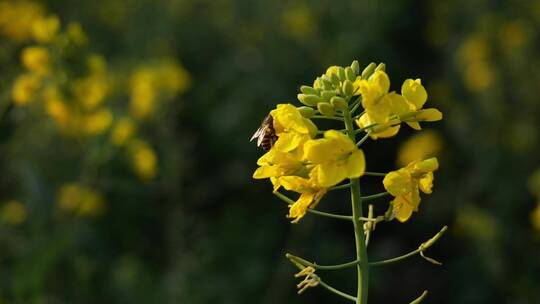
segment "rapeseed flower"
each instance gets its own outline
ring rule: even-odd
[[[289,211],[288,218],[293,219],[291,223],[297,223],[306,213],[308,209],[316,207],[316,206],[328,190],[327,187],[323,187],[313,178],[308,179],[297,176],[284,176],[279,178],[279,182],[285,189],[299,193],[300,193],[300,196],[295,203],[289,206]]]
[[[143,180],[149,180],[154,178],[157,173],[157,157],[154,151],[151,146],[147,143],[141,140],[133,140],[129,143],[128,150],[130,153],[133,168],[138,177]]]
[[[290,104],[278,104],[276,108],[269,113],[273,119],[273,126],[278,139],[274,146],[278,151],[289,152],[297,148],[310,139],[314,137],[317,131],[317,128],[310,119],[304,118],[296,107]]]
[[[438,162],[436,158],[431,158],[425,160],[412,162],[405,167],[398,170],[390,172],[384,177],[383,184],[385,188],[391,195],[395,197],[391,203],[393,208],[393,214],[400,222],[404,222],[408,220],[414,211],[417,211],[420,203],[420,197],[419,190],[429,195],[432,191],[434,177],[433,173],[438,167]]]
[[[335,130],[329,130],[324,133],[324,138],[307,141],[304,146],[304,158],[314,166],[310,174],[317,182],[322,187],[330,187],[335,185],[347,178],[357,178],[363,175],[365,168],[365,161],[364,154],[347,135]]]
[[[11,200],[3,204],[3,205],[0,209],[0,217],[2,222],[6,223],[10,225],[17,225],[21,224],[26,221],[27,215],[27,211],[24,205],[20,202],[16,200]]]
[[[52,41],[56,37],[60,27],[60,21],[58,17],[54,15],[41,18],[34,21],[32,25],[32,34],[34,38],[37,42],[43,43],[47,43]]]
[[[22,106],[27,104],[33,100],[40,88],[42,82],[39,76],[32,74],[22,74],[17,77],[14,83],[12,90],[12,95],[15,105]]]
[[[301,155],[298,153],[283,152],[273,148],[258,159],[257,163],[260,167],[256,169],[253,175],[253,178],[258,179],[270,178],[272,183],[274,186],[274,191],[278,190],[280,186],[279,177],[290,175],[298,175],[305,167],[301,159]]]
[[[135,133],[136,126],[132,119],[126,117],[118,120],[115,124],[113,129],[111,133],[111,140],[115,145],[120,146],[124,145],[128,140],[132,138]]]
[[[50,67],[50,61],[49,54],[48,50],[44,47],[36,46],[31,47],[26,47],[22,52],[21,59],[23,66],[31,72],[41,76],[48,74]]]

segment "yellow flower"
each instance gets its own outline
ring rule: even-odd
[[[113,116],[110,110],[105,108],[92,113],[84,115],[81,119],[81,128],[84,134],[89,135],[98,135],[102,133],[107,130],[110,126],[113,120]]]
[[[80,104],[87,110],[93,110],[98,106],[104,101],[107,94],[109,85],[106,78],[102,75],[92,75],[88,77],[77,81],[76,81],[73,88],[75,97]]]
[[[13,86],[12,91],[12,95],[15,105],[22,106],[28,104],[35,96],[41,85],[41,81],[40,77],[34,74],[24,74],[17,77]]]
[[[404,166],[414,161],[438,156],[442,148],[442,142],[440,134],[436,131],[432,130],[428,130],[417,133],[402,144],[398,152],[397,162],[399,166]]]
[[[17,225],[21,224],[26,220],[27,216],[27,212],[25,206],[21,202],[14,200],[10,200],[3,205],[0,210],[0,214],[1,220],[5,223],[12,225]]]
[[[539,203],[530,216],[531,222],[534,228],[540,231],[540,203]]]
[[[40,18],[35,21],[32,26],[32,33],[35,40],[42,43],[47,43],[52,41],[56,36],[60,27],[60,21],[56,15],[52,15],[46,17]]]
[[[57,196],[57,201],[58,207],[64,211],[74,212],[83,217],[93,217],[98,216],[103,213],[105,206],[105,202],[103,196],[98,192],[90,188],[74,183],[70,183],[62,186],[59,190]]]
[[[114,144],[118,146],[124,145],[128,140],[132,138],[135,132],[136,126],[133,121],[129,118],[120,118],[116,123],[112,131],[111,135],[111,139]]]
[[[311,120],[303,117],[297,108],[290,104],[278,104],[276,109],[271,111],[270,113],[273,119],[273,126],[278,139],[274,145],[275,149],[284,152],[289,152],[297,148],[310,139],[314,137],[317,131],[317,128]]]
[[[51,86],[46,88],[43,96],[46,111],[54,120],[60,127],[65,128],[67,127],[69,122],[70,116],[70,110],[68,106],[64,100],[62,95],[56,87]]]
[[[347,178],[357,178],[363,175],[365,168],[365,159],[362,150],[358,149],[353,141],[347,135],[335,130],[329,130],[324,133],[324,138],[320,139],[310,140],[304,144],[304,158],[315,165],[310,174],[317,182],[321,187],[330,187],[335,185]]]
[[[367,80],[358,79],[355,83],[362,97],[362,102],[365,112],[356,122],[360,128],[369,128],[370,135],[373,139],[391,137],[397,134],[399,130],[401,122],[405,122],[414,129],[420,130],[419,121],[434,121],[442,119],[442,113],[435,109],[421,109],[427,100],[427,93],[420,80],[407,79],[403,84],[401,90],[401,95],[393,92],[388,93],[390,82],[388,76],[382,71],[377,71]]]
[[[327,191],[327,187],[322,187],[312,178],[308,179],[296,176],[284,176],[279,178],[279,182],[285,189],[297,192],[301,194],[297,201],[289,207],[289,211],[288,218],[293,218],[292,223],[297,223],[305,214],[308,208],[314,208],[319,202]]]
[[[67,29],[66,31],[68,36],[75,44],[80,45],[84,45],[88,43],[88,38],[86,34],[79,23],[76,22],[72,22],[68,24]]]
[[[38,75],[45,75],[49,72],[50,68],[49,55],[48,50],[43,47],[35,46],[33,47],[27,47],[22,51],[21,60],[23,65],[30,71]]]
[[[32,26],[34,21],[42,17],[44,12],[42,5],[33,1],[20,0],[16,1],[0,1],[0,34],[16,41],[17,42],[24,42],[30,40],[32,36]]]
[[[157,157],[154,151],[149,144],[143,141],[139,140],[134,140],[130,142],[128,149],[131,155],[132,163],[133,168],[138,177],[144,180],[149,180],[154,178],[157,172]]]
[[[145,119],[153,113],[157,97],[157,91],[154,84],[155,80],[155,75],[150,69],[144,68],[140,68],[135,72],[131,78],[131,84],[130,93],[131,97],[130,104],[130,110],[133,116],[138,119]]]
[[[425,160],[412,162],[405,167],[388,173],[383,180],[383,184],[386,190],[395,198],[391,203],[393,207],[393,214],[400,222],[404,222],[409,219],[413,211],[417,211],[420,203],[420,197],[419,190],[429,195],[432,191],[434,177],[433,173],[438,167],[438,162],[436,158],[431,158]]]

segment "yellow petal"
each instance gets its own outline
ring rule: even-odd
[[[328,188],[333,186],[339,183],[344,180],[347,176],[347,169],[342,161],[335,163],[327,163],[318,165],[317,176],[317,181],[320,186]]]
[[[298,133],[281,133],[278,138],[278,139],[274,144],[274,148],[278,151],[285,152],[289,152],[297,148],[302,142],[305,138],[306,137]]]
[[[416,175],[431,172],[437,170],[439,165],[436,157],[433,157],[428,159],[420,161],[414,162],[408,165],[408,167],[410,167],[411,172]]]
[[[407,126],[408,125],[412,128],[419,131],[421,130],[421,127],[419,123],[417,122],[407,122]]]
[[[427,99],[427,93],[425,89],[422,85],[420,79],[412,80],[414,79],[407,79],[403,84],[401,90],[402,95],[410,102],[415,106],[415,110],[421,109],[425,103]]]
[[[365,159],[364,154],[362,150],[356,150],[351,154],[347,160],[347,177],[350,178],[357,178],[363,175],[365,170]]]
[[[312,203],[314,199],[315,195],[314,193],[303,193],[295,203],[291,205],[289,209],[289,213],[288,217],[293,219],[292,223],[296,223],[304,216],[307,211],[307,210]]]
[[[393,213],[396,219],[397,218],[400,222],[404,222],[406,221],[411,217],[413,210],[413,209],[404,196],[397,196],[391,203],[393,207]]]
[[[396,197],[411,192],[413,187],[412,183],[412,179],[410,174],[407,170],[399,169],[401,170],[389,172],[384,178],[383,181],[384,188],[391,194]]]
[[[430,194],[432,193],[433,184],[434,176],[432,172],[426,173],[423,177],[419,179],[419,188],[423,193]]]

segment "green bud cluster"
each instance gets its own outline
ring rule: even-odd
[[[300,111],[304,117],[310,118],[318,112],[323,115],[329,117],[334,117],[336,113],[344,111],[349,105],[350,98],[356,95],[354,82],[360,79],[367,79],[376,71],[385,69],[384,63],[377,64],[371,62],[364,70],[360,71],[359,61],[355,60],[348,67],[334,66],[328,69],[326,73],[316,78],[312,86],[303,85],[300,89],[301,93],[297,95],[298,100],[305,105]]]

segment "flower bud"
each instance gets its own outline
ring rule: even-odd
[[[321,76],[320,80],[322,84],[323,89],[326,90],[331,90],[333,87],[333,85],[329,78],[325,75],[324,75],[322,76]]]
[[[375,71],[385,71],[385,65],[384,63],[380,63],[375,69]]]
[[[312,87],[304,85],[300,87],[300,91],[305,94],[310,95],[317,95],[318,93],[318,91]]]
[[[303,107],[298,107],[298,111],[300,112],[302,116],[306,118],[310,118],[317,113],[315,111],[312,107],[302,106]]]
[[[337,73],[336,75],[335,73],[330,75],[330,79],[332,83],[335,87],[338,87],[340,82],[339,77],[338,79]]]
[[[298,94],[297,97],[299,101],[305,105],[314,107],[315,106],[320,102],[322,102],[322,100],[320,96],[314,95]]]
[[[361,77],[364,79],[368,79],[374,71],[376,67],[376,64],[372,62],[362,71]]]
[[[353,71],[357,76],[360,72],[359,68],[359,62],[356,60],[354,60],[351,65],[350,67],[351,67]]]
[[[354,94],[354,90],[353,83],[349,80],[344,80],[342,88],[344,95],[348,96],[352,96],[353,92]]]
[[[351,67],[346,67],[345,70],[347,80],[354,81],[356,77],[356,75]]]
[[[338,73],[338,77],[340,81],[342,81],[346,80],[346,78],[345,69],[343,67],[339,67],[337,71]]]
[[[332,117],[335,115],[335,111],[333,107],[330,103],[326,102],[321,102],[317,104],[317,108],[319,112],[323,115],[328,117]]]
[[[343,110],[347,109],[348,105],[345,99],[341,97],[337,96],[335,96],[330,99],[330,101],[331,105],[337,110],[343,111]]]
[[[321,92],[321,95],[322,99],[326,101],[331,99],[332,97],[336,96],[336,94],[335,90],[327,90],[329,91],[325,91]]]

